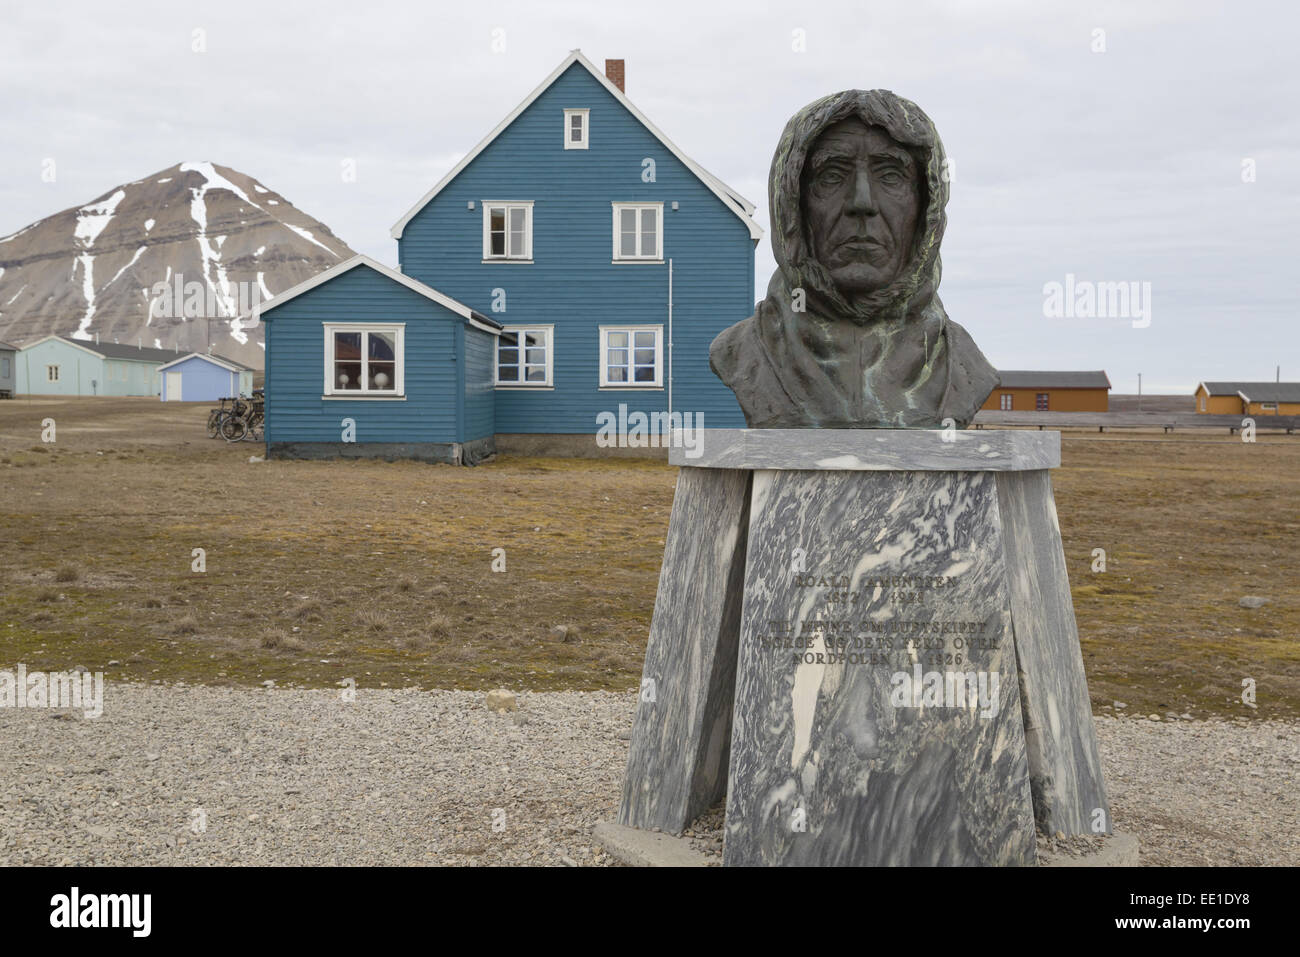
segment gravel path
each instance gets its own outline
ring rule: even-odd
[[[635,694],[573,692],[522,694],[516,714],[489,713],[480,693],[359,690],[351,703],[334,691],[156,686],[113,683],[106,688],[104,716],[92,721],[66,712],[0,709],[0,748],[7,758],[0,788],[0,864],[610,864],[589,838],[594,823],[612,817],[619,797]],[[1145,864],[1299,864],[1300,858],[1300,738],[1296,724],[1273,722],[1173,722],[1097,717],[1116,826],[1139,837]]]

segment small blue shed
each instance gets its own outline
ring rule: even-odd
[[[192,353],[160,366],[158,370],[162,374],[161,401],[214,401],[220,398],[251,395],[253,386],[253,369],[229,358],[211,354]]]
[[[265,324],[265,434],[268,458],[383,457],[470,465],[495,452],[494,375],[500,324],[435,290],[361,254],[335,266],[261,304],[254,315]]]

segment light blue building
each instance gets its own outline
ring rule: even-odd
[[[686,412],[705,428],[743,427],[745,421],[733,394],[709,369],[708,347],[718,332],[753,313],[754,248],[762,233],[752,217],[754,205],[692,161],[625,97],[621,61],[608,61],[606,76],[576,50],[393,226],[400,265],[396,274],[501,325],[489,359],[492,447],[569,451],[594,450],[602,421],[658,414],[661,425]],[[281,296],[265,305],[269,452],[337,431],[338,410],[326,358],[306,343],[322,341],[322,327],[331,322],[381,323],[394,320],[392,296],[414,305],[420,296],[372,270],[334,268],[312,282],[310,311],[295,308],[295,323],[314,325],[302,338],[282,337]],[[422,410],[411,409],[412,396],[379,398],[379,402],[405,401],[410,414],[389,416],[379,438],[357,437],[357,442],[417,442],[416,424],[455,414],[463,398],[447,371],[447,394],[421,395]],[[447,364],[458,369],[455,381],[478,382],[477,358],[459,350],[425,355],[423,349],[443,345],[407,338],[401,362]],[[478,440],[467,431],[455,441]],[[490,419],[484,410],[475,431]]]
[[[16,391],[16,356],[19,351],[17,347],[0,341],[0,398],[12,398]]]
[[[76,396],[156,396],[161,392],[161,378],[158,369],[163,363],[177,357],[174,351],[132,345],[73,340],[62,336],[50,335],[25,346],[16,355],[16,389],[19,394]]]
[[[159,366],[162,377],[161,401],[213,401],[224,397],[251,396],[254,370],[232,359],[212,354],[191,353]]]

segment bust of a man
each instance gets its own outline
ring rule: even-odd
[[[962,327],[949,320],[937,295],[941,270],[939,250],[945,226],[948,179],[943,147],[931,121],[916,105],[886,90],[852,91],[827,96],[800,111],[787,123],[774,157],[769,182],[773,253],[779,266],[753,316],[723,331],[713,342],[709,357],[714,372],[735,392],[750,428],[940,428],[949,420],[965,428],[998,382],[996,372]]]

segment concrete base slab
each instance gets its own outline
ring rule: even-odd
[[[1045,849],[1040,845],[1038,852],[1038,865],[1045,867],[1130,867],[1139,866],[1139,843],[1133,835],[1116,832],[1102,838],[1100,848],[1085,848],[1075,855],[1056,847]]]
[[[698,867],[717,866],[720,862],[695,849],[687,839],[625,826],[612,822],[602,822],[596,825],[593,834],[595,841],[615,859],[629,866],[646,867]],[[1136,837],[1122,832],[1116,832],[1101,839],[1101,847],[1085,847],[1073,855],[1063,848],[1038,848],[1037,863],[1039,867],[1139,867],[1139,844]]]
[[[714,866],[721,863],[719,859],[713,859],[692,847],[689,840],[659,832],[647,831],[610,822],[602,822],[596,825],[593,834],[595,840],[607,853],[628,866],[649,867],[699,867]]]

